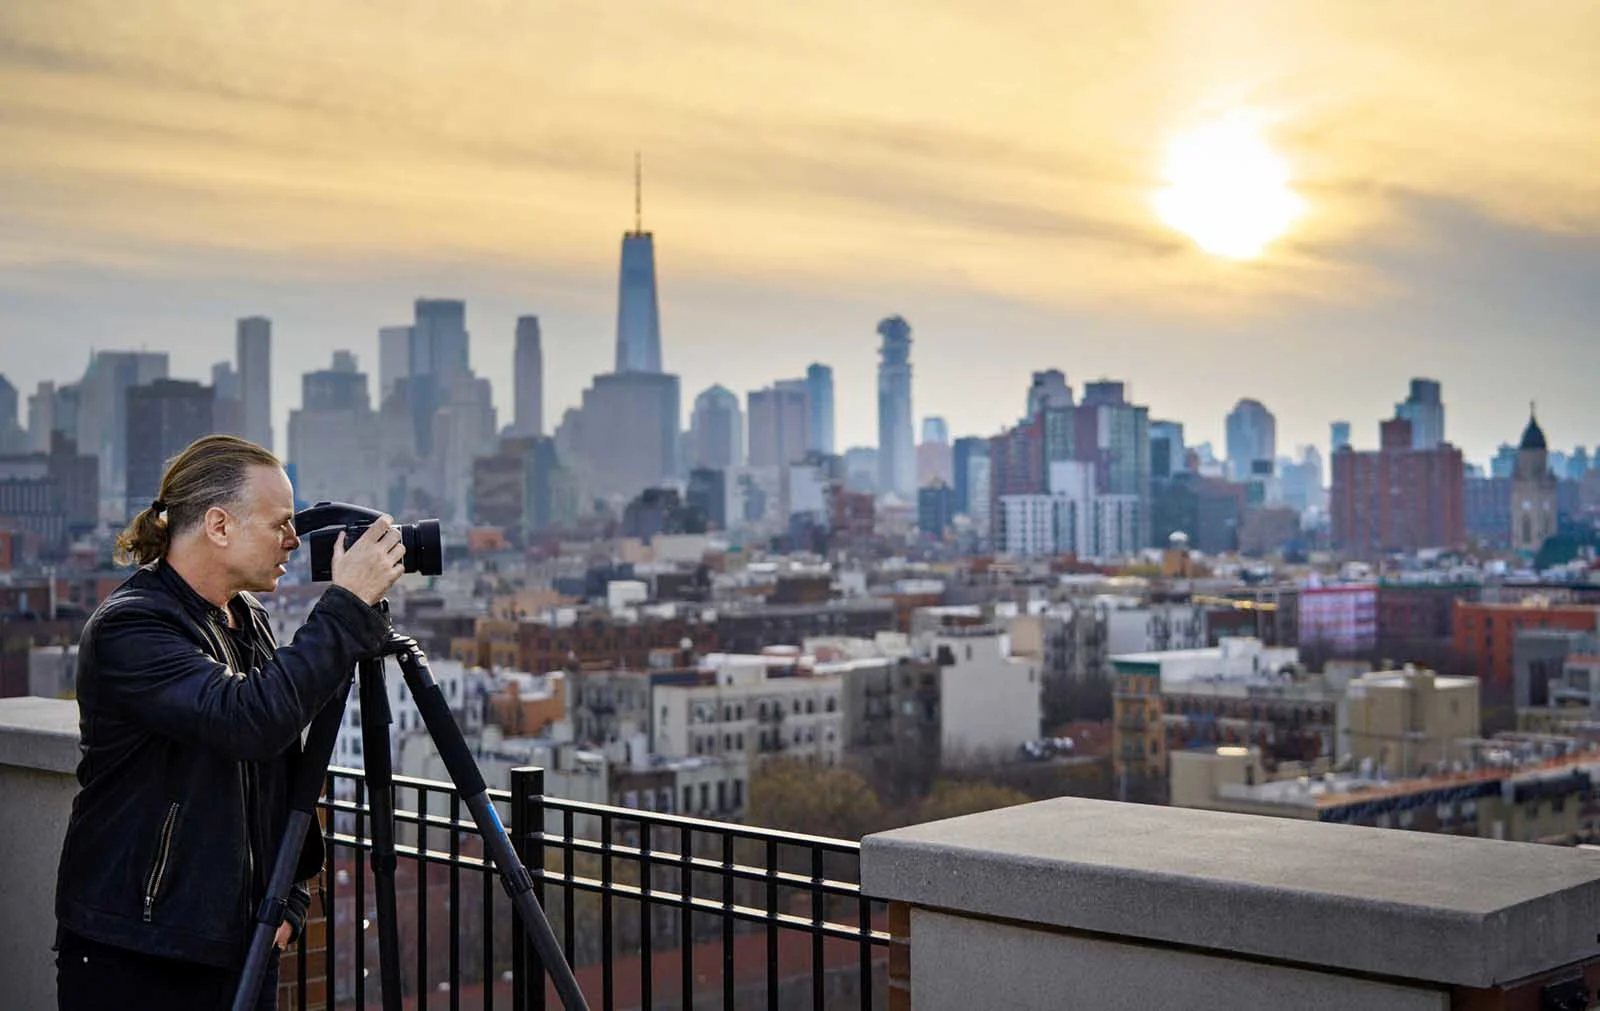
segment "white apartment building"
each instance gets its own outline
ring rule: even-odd
[[[1041,733],[1043,657],[1035,654],[1017,655],[1012,650],[1010,635],[991,626],[974,626],[972,634],[955,634],[953,627],[921,638],[917,652],[940,660],[941,753],[946,766],[956,766],[981,760],[1010,758],[1024,742],[1037,739]]]
[[[484,706],[489,687],[489,675],[480,669],[467,667],[458,660],[429,658],[429,666],[462,732],[468,735],[479,733],[483,728]],[[408,735],[426,731],[422,719],[396,662],[390,658],[385,665],[385,684],[392,723],[389,728],[391,767],[398,769],[402,741]],[[353,680],[350,695],[341,723],[332,759],[332,765],[364,769],[362,730],[363,713],[360,706],[358,685]]]
[[[791,649],[756,655],[710,654],[701,661],[702,680],[696,684],[658,685],[653,689],[652,736],[654,753],[670,757],[700,757],[736,754],[755,762],[762,756],[805,758],[826,764],[839,764],[843,748],[840,674],[820,671],[811,659]]]

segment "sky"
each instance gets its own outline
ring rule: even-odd
[[[944,415],[955,435],[994,434],[1021,415],[1030,372],[1056,366],[1072,381],[1124,379],[1134,400],[1220,447],[1225,414],[1240,397],[1258,398],[1277,414],[1280,450],[1327,443],[1330,420],[1351,420],[1357,447],[1370,446],[1413,375],[1443,382],[1448,436],[1478,462],[1520,434],[1533,400],[1553,448],[1600,444],[1600,72],[1600,6],[1591,2],[1099,1],[668,2],[173,0],[12,0],[0,5],[0,370],[20,389],[78,378],[93,349],[170,349],[173,374],[200,379],[231,352],[236,317],[271,316],[279,445],[304,372],[346,347],[375,375],[377,328],[409,321],[415,297],[466,298],[474,369],[494,380],[502,422],[510,422],[514,317],[539,314],[545,342],[547,430],[613,357],[620,235],[633,224],[634,152],[644,156],[644,226],[656,235],[665,367],[682,376],[684,405],[713,382],[747,392],[821,362],[834,366],[840,447],[876,442],[876,322],[897,313],[913,325],[914,415]],[[1242,115],[1281,161],[1302,213],[1258,258],[1212,256],[1156,213],[1177,138]]]

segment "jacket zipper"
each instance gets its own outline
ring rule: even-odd
[[[147,923],[152,922],[153,906],[168,863],[175,821],[179,811],[179,802],[172,802],[163,824],[155,863],[149,877],[144,899],[143,920]]]

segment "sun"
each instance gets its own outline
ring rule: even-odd
[[[1284,234],[1305,209],[1305,201],[1290,187],[1290,173],[1286,162],[1267,145],[1254,118],[1239,112],[1176,137],[1168,148],[1164,176],[1167,185],[1152,196],[1154,206],[1162,221],[1191,238],[1201,250],[1216,256],[1234,259],[1249,259],[1259,256],[1271,242]]]

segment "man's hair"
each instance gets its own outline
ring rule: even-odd
[[[282,467],[281,461],[268,450],[252,442],[229,435],[209,435],[194,442],[169,461],[161,480],[157,500],[136,514],[116,540],[114,559],[118,564],[144,565],[164,557],[174,537],[199,524],[210,507],[237,505],[252,467]]]

